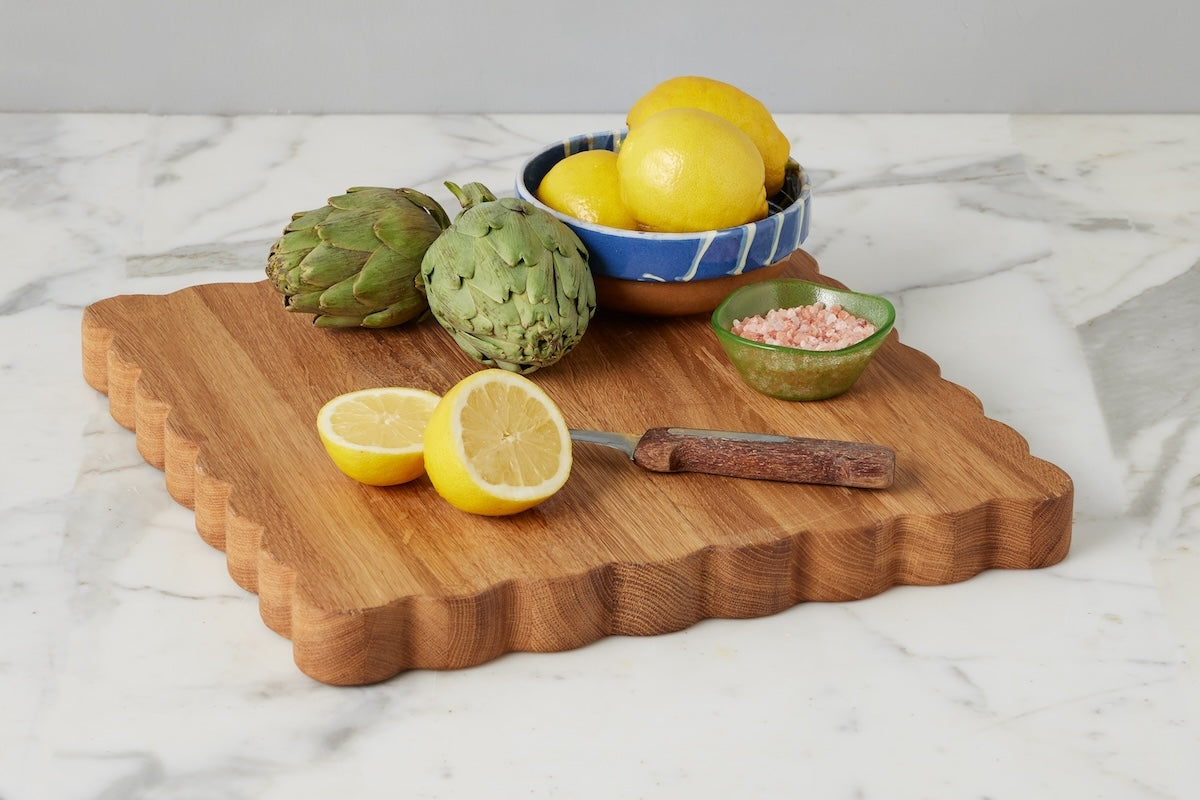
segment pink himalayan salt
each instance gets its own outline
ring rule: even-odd
[[[827,307],[821,302],[810,305],[784,309],[774,309],[765,314],[734,321],[731,328],[734,334],[754,341],[812,351],[824,351],[841,349],[852,346],[873,334],[877,330],[873,324],[850,313],[837,304]]]

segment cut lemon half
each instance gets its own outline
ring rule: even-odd
[[[348,476],[362,483],[378,486],[394,485],[411,481],[424,473],[423,438],[427,421],[441,398],[435,393],[409,387],[387,387],[360,390],[335,397],[323,406],[317,415],[317,430],[327,452],[337,467]]]
[[[476,372],[456,384],[440,401],[429,420],[424,436],[425,468],[436,491],[453,506],[467,512],[492,516],[515,514],[546,500],[563,486],[569,475],[572,461],[570,436],[562,415],[552,399],[530,379],[502,369],[489,369]]]

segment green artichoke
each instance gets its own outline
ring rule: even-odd
[[[285,296],[285,306],[292,311],[314,314],[316,326],[384,328],[399,325],[419,316],[428,306],[418,282],[421,261],[427,249],[450,223],[448,215],[435,200],[415,190],[355,186],[340,196],[330,198],[324,207],[295,214],[280,238],[271,246],[265,272],[276,289]]]
[[[431,312],[467,354],[487,365],[527,374],[558,361],[579,343],[596,309],[596,296],[586,248],[574,232],[555,217],[518,198],[497,199],[483,184],[469,183],[461,187],[447,181],[446,185],[464,207],[450,227],[428,248],[420,268]]]

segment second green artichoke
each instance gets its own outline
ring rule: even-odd
[[[498,199],[479,182],[460,187],[447,181],[446,185],[464,208],[427,251],[421,264],[421,276],[431,312],[467,354],[487,365],[527,374],[558,361],[580,342],[596,309],[595,289],[586,248],[571,229],[551,215],[518,198]]]

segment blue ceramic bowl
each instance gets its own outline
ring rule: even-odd
[[[710,312],[730,291],[759,277],[751,274],[776,264],[796,250],[809,234],[811,186],[803,169],[794,161],[789,162],[784,189],[769,201],[769,215],[760,221],[726,229],[689,233],[663,233],[624,230],[585,222],[548,208],[537,200],[536,191],[542,179],[556,163],[570,155],[592,149],[618,150],[625,130],[578,135],[549,146],[523,164],[516,179],[516,194],[557,217],[573,229],[589,251],[589,260],[601,305],[641,313],[669,314]],[[775,276],[776,269],[761,277]]]

